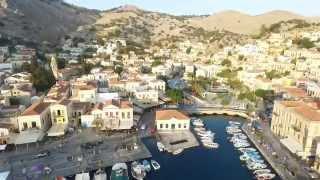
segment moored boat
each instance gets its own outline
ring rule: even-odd
[[[173,155],[177,155],[183,152],[184,149],[180,148],[182,149],[178,149],[172,152]]]
[[[124,163],[118,163],[114,165],[113,164],[110,178],[112,180],[129,180],[128,172],[128,168],[126,164]]]
[[[256,175],[256,178],[259,180],[270,180],[274,178],[275,178],[276,175],[271,173],[266,173],[264,174],[260,174]]]
[[[155,170],[159,170],[160,169],[160,165],[157,161],[153,160],[151,160],[151,164],[154,169]]]
[[[157,146],[159,151],[162,152],[165,150],[165,146],[160,142],[157,142]]]
[[[105,171],[101,169],[100,169],[96,171],[94,175],[94,180],[106,180],[107,179],[107,175]]]
[[[208,148],[218,148],[219,146],[219,144],[218,143],[210,142],[208,143],[204,143],[203,145]]]
[[[140,162],[135,161],[131,163],[131,173],[133,178],[137,180],[143,180],[145,178],[146,174],[145,169],[144,171],[144,166],[139,163]]]
[[[255,170],[253,173],[257,175],[262,174],[271,173],[271,170],[269,169],[262,169],[258,170]]]
[[[144,168],[147,172],[151,171],[151,166],[148,160],[144,160],[143,159],[142,164],[144,167]]]

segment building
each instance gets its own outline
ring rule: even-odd
[[[50,103],[41,102],[37,102],[26,109],[18,118],[18,127],[20,132],[23,131],[30,129],[40,129],[46,132],[51,125],[50,114],[50,108],[49,110]]]
[[[303,159],[307,160],[315,156],[317,148],[318,141],[320,134],[319,130],[320,128],[320,104],[315,102],[291,101],[277,101],[274,106],[274,107],[271,125],[271,129],[274,134],[280,137],[282,143],[292,152],[298,155]]]
[[[51,105],[50,107],[51,123],[52,125],[48,132],[48,136],[63,136],[69,124],[69,120],[71,117],[71,112],[72,114],[71,107],[72,109],[72,104],[70,100],[63,100],[59,102]]]
[[[177,110],[161,110],[156,112],[156,117],[155,122],[156,120],[156,127],[158,131],[177,130],[188,130],[190,126],[190,118],[181,112]]]
[[[95,105],[95,107],[90,110],[85,114],[81,116],[81,123],[83,127],[100,127],[101,129],[122,130],[131,129],[133,126],[133,106],[131,102],[123,100],[118,100],[114,99],[114,100],[107,101],[103,103],[99,103]]]

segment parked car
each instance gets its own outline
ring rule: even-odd
[[[48,151],[43,151],[38,154],[33,156],[34,159],[42,158],[46,157],[50,155],[50,152]]]

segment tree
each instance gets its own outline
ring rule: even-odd
[[[156,59],[152,62],[151,66],[154,67],[158,66],[162,64],[163,64],[160,59]]]
[[[309,49],[315,47],[314,41],[313,43],[309,38],[303,38],[301,39],[297,39],[293,41],[293,43],[298,45],[300,48],[304,48]]]
[[[189,54],[191,53],[192,47],[188,47],[186,50],[186,53]]]
[[[58,70],[59,69],[61,69],[65,68],[66,64],[66,63],[65,59],[60,59],[60,57],[57,61]]]
[[[166,93],[167,96],[175,103],[176,103],[176,104],[181,102],[183,98],[183,92],[182,90],[174,89],[169,89]]]
[[[221,63],[222,66],[231,66],[232,62],[229,60],[228,59],[224,59]]]
[[[118,65],[116,66],[115,67],[114,72],[118,74],[120,76],[124,69],[123,70],[123,66]]]

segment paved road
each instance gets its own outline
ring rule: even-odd
[[[41,146],[41,149],[46,149],[50,151],[50,156],[38,159],[33,158],[39,152],[32,148],[30,152],[23,153],[19,152],[0,153],[0,170],[11,170],[12,180],[18,180],[22,179],[25,180],[27,176],[33,180],[44,180],[45,178],[43,171],[42,171],[44,167],[48,167],[53,170],[50,175],[50,177],[59,175],[66,176],[78,173],[83,171],[87,171],[110,166],[118,162],[124,162],[151,157],[150,153],[135,134],[123,135],[125,134],[117,134],[113,136],[109,136],[99,135],[93,132],[88,131],[77,135],[78,136],[72,136],[64,140],[65,144],[61,147],[51,145],[58,142]],[[97,142],[100,141],[97,145],[91,148],[84,148],[80,145],[88,142]],[[127,150],[128,147],[132,147],[135,143],[138,145],[138,149]]]
[[[304,169],[304,165],[302,164],[292,156],[288,150],[281,145],[281,143],[278,138],[274,136],[270,129],[267,125],[261,123],[262,131],[262,142],[259,143],[259,139],[256,135],[252,133],[246,125],[244,127],[248,133],[248,135],[252,138],[267,157],[271,162],[269,163],[273,164],[274,168],[281,172],[278,174],[281,175],[284,180],[306,180],[310,179],[308,172]],[[273,152],[276,152],[277,156],[272,155]]]

